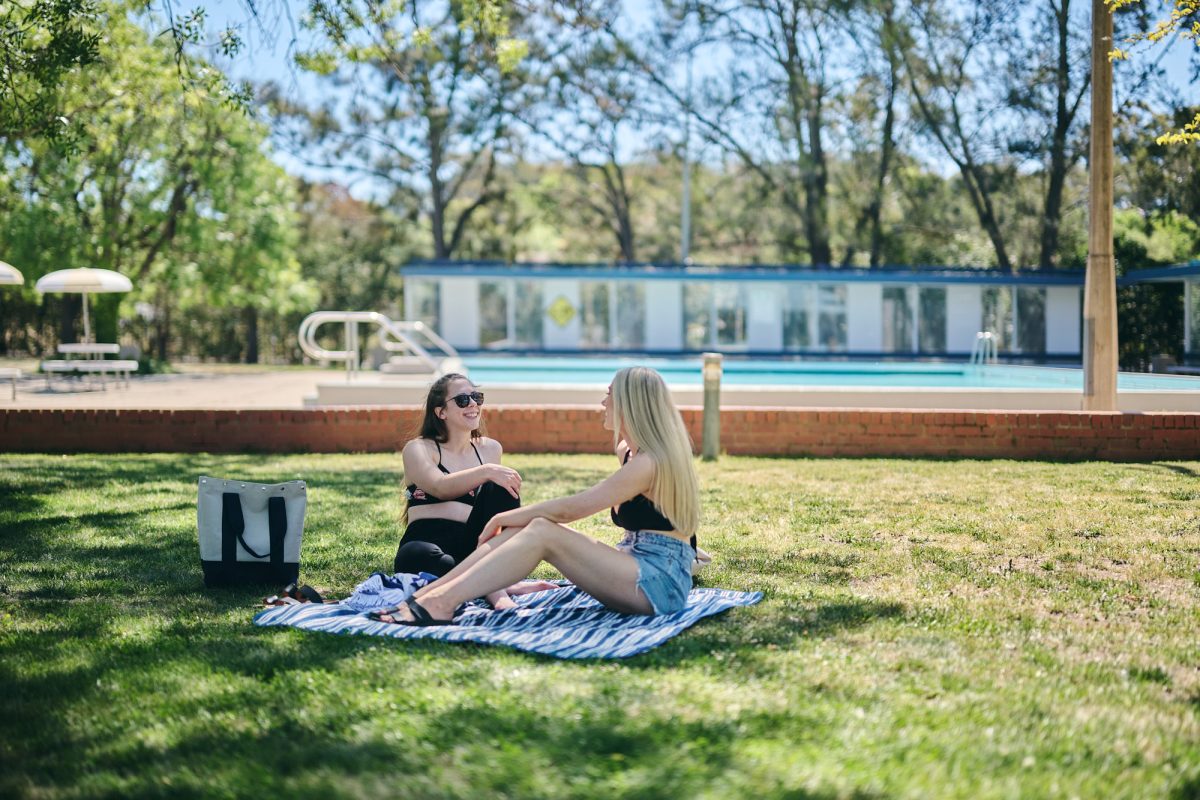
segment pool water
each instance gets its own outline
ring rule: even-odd
[[[913,387],[1082,390],[1083,378],[1081,369],[997,365],[979,366],[957,363],[905,362],[816,362],[751,359],[728,359],[724,360],[723,384],[793,387],[805,386],[902,388]],[[482,356],[464,358],[471,379],[481,386],[509,384],[548,385],[557,384],[606,385],[619,368],[636,365],[649,366],[660,372],[671,386],[700,386],[702,361],[698,358],[649,358],[641,359],[610,357]],[[1118,391],[1167,391],[1200,392],[1200,378],[1138,373],[1119,373]]]

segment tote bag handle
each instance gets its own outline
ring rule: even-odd
[[[222,561],[228,563],[237,561],[237,543],[241,544],[242,548],[254,558],[259,559],[270,558],[270,564],[283,565],[283,545],[287,529],[287,518],[285,502],[282,497],[270,497],[268,501],[268,518],[270,549],[268,554],[260,554],[248,546],[244,538],[245,526],[240,494],[236,492],[225,492],[222,496],[223,503],[222,514]]]

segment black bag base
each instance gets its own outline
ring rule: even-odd
[[[299,563],[239,562],[211,561],[201,560],[205,587],[227,586],[252,583],[284,585],[297,581],[299,576]]]

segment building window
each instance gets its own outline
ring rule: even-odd
[[[440,333],[440,281],[424,279],[406,279],[404,286],[409,295],[409,321],[421,321]]]
[[[1017,317],[1017,345],[1021,353],[1044,354],[1046,349],[1046,288],[1018,288],[1017,293],[1016,313]]]
[[[542,285],[540,281],[512,281],[513,291],[512,306],[514,310],[513,329],[511,339],[515,346],[524,347],[541,347],[543,343],[543,324],[544,318]]]
[[[747,300],[744,286],[730,282],[718,282],[713,289],[714,318],[716,323],[716,344],[724,346],[734,346],[745,345],[747,325]]]
[[[920,288],[918,295],[918,348],[920,353],[946,353],[946,288]]]
[[[480,345],[484,347],[502,347],[507,344],[508,330],[508,282],[484,281],[479,284],[479,309]]]
[[[609,325],[610,315],[610,282],[587,281],[580,284],[580,347],[587,349],[603,349],[609,347],[610,341]]]
[[[882,348],[884,352],[908,353],[913,351],[914,311],[909,302],[910,294],[908,287],[884,287],[882,294],[883,324],[882,329]]]
[[[813,287],[808,284],[787,284],[782,313],[783,335],[783,346],[787,348],[806,349],[811,347],[812,334],[810,328],[810,322],[813,318],[811,311],[813,300]]]
[[[612,284],[612,301],[616,308],[616,326],[611,338],[612,347],[624,349],[643,349],[645,345],[645,324],[646,312],[645,287],[640,283],[624,282]]]
[[[1189,339],[1188,343],[1189,347],[1188,352],[1193,353],[1200,351],[1200,283],[1189,281],[1185,283],[1186,291],[1187,312]]]
[[[845,351],[847,343],[847,287],[843,284],[819,285],[817,289],[818,342],[821,347],[832,352]]]
[[[1011,351],[1015,345],[1014,332],[1013,287],[985,287],[982,292],[982,310],[981,331],[990,332],[994,335],[997,350],[1001,352]]]
[[[711,284],[685,284],[683,288],[683,320],[685,349],[696,350],[710,346],[712,329],[712,312],[713,288]]]

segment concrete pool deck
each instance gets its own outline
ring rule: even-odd
[[[0,387],[0,409],[298,409],[304,407],[304,397],[316,395],[317,384],[343,379],[344,373],[332,370],[284,369],[215,365],[185,365],[172,374],[132,376],[128,389],[109,379],[107,388],[102,390],[97,380],[89,384],[78,378],[53,377],[48,388],[45,376],[35,373],[38,363],[27,361],[0,362],[0,366],[13,366],[21,369],[24,375],[17,383],[17,398],[13,401],[6,385]]]
[[[337,407],[416,406],[424,396],[429,379],[410,376],[380,376],[369,371],[348,382],[343,371],[330,369],[284,369],[243,365],[183,365],[171,374],[132,377],[128,388],[110,380],[103,391],[99,382],[53,376],[48,386],[45,376],[36,374],[36,361],[0,361],[0,367],[16,367],[23,370],[14,401],[6,386],[0,386],[0,409],[291,409]],[[726,383],[722,388],[722,406],[751,408],[932,409],[992,411],[1079,411],[1081,402],[1080,392],[1066,389],[920,387],[914,388],[751,386]],[[556,383],[538,386],[490,383],[485,385],[489,405],[539,406],[546,405],[587,407],[600,404],[606,385]],[[1200,412],[1200,392],[1145,391],[1119,393],[1118,408],[1127,412]],[[703,400],[700,386],[682,386],[671,391],[680,407],[700,407]]]

